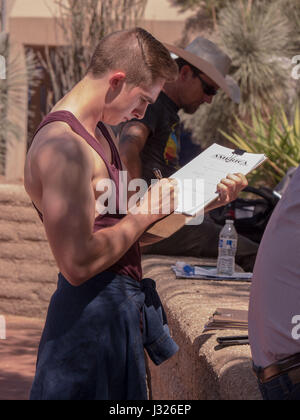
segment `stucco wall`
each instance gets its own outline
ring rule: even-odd
[[[13,40],[29,45],[60,45],[64,44],[64,34],[55,24],[54,16],[59,16],[59,9],[54,0],[16,0],[10,14],[9,26]],[[186,19],[194,15],[194,11],[190,10],[183,13],[168,0],[148,0],[143,19],[137,24],[152,32],[154,36],[163,41],[172,43],[177,41],[181,38]]]
[[[29,199],[22,186],[0,184],[0,313],[33,317],[44,317],[46,312],[50,297],[56,286],[57,268],[49,248],[41,222],[33,209]]]

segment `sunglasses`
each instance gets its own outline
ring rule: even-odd
[[[204,94],[206,94],[208,96],[214,96],[218,93],[218,89],[217,89],[209,84],[204,80],[203,80],[199,74],[197,74],[196,77],[201,81]]]

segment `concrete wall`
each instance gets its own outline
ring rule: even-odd
[[[63,34],[55,25],[54,16],[59,16],[59,9],[54,0],[13,0],[9,22],[9,27],[14,40],[29,45],[60,45],[64,43]],[[139,24],[139,25],[152,32],[154,36],[166,42],[173,42],[178,41],[181,37],[185,20],[195,14],[190,10],[183,13],[179,12],[179,8],[173,6],[169,0],[148,0],[143,20]]]

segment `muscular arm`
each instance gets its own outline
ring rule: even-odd
[[[142,178],[142,164],[141,160],[140,155],[144,147],[150,132],[149,128],[141,122],[134,121],[126,124],[123,128],[120,135],[120,140],[119,147],[121,158],[130,174],[131,179],[138,178]]]
[[[68,137],[63,139],[54,139],[46,143],[40,151],[37,160],[37,165],[42,186],[42,210],[46,232],[51,248],[60,270],[72,285],[78,286],[90,278],[110,267],[119,260],[138,239],[152,222],[158,220],[157,216],[141,214],[137,215],[129,214],[116,225],[93,233],[95,213],[95,198],[92,186],[93,159],[81,143],[73,138]]]

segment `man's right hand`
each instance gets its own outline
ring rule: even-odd
[[[138,204],[133,207],[129,209],[129,213],[133,214],[137,214],[148,215],[151,220],[151,224],[161,219],[167,215],[172,214],[176,208],[178,204],[178,187],[176,179],[160,179],[156,184],[151,186],[143,197]]]

